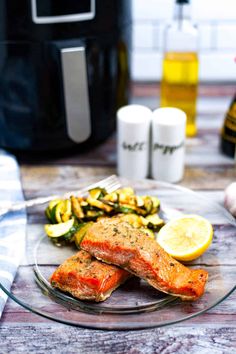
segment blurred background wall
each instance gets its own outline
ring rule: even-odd
[[[197,23],[199,30],[199,51],[200,73],[200,81],[205,82],[236,82],[236,0],[192,0],[192,18]],[[173,8],[175,0],[132,0],[133,12],[133,38],[132,61],[132,79],[138,81],[156,81],[161,79],[161,70],[163,43],[163,27],[173,18]]]

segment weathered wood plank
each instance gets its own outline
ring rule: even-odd
[[[235,93],[235,85],[230,84],[228,83],[216,85],[217,84],[205,84],[201,83],[198,94],[201,100],[205,97],[210,98],[208,97],[213,97],[215,100],[217,96],[218,97],[222,98],[223,97],[232,97]],[[159,96],[160,92],[160,84],[156,83],[133,82],[132,85],[132,93],[133,97],[141,98],[154,97]]]
[[[113,353],[120,354],[131,354],[138,353],[142,354],[163,353],[174,353],[178,354],[193,353],[204,354],[208,353],[217,354],[227,353],[228,354],[235,353],[236,341],[236,327],[217,325],[198,325],[185,327],[179,326],[139,331],[112,332],[96,331],[77,329],[62,325],[57,325],[52,328],[49,324],[37,326],[25,324],[20,326],[13,325],[13,327],[2,325],[0,329],[1,339],[1,352],[10,353],[30,352],[43,353],[47,352],[54,353],[109,354]]]
[[[61,191],[63,192],[76,189],[79,183],[79,179],[85,179],[96,175],[98,179],[103,176],[107,176],[116,173],[115,168],[109,168],[73,166],[44,166],[31,167],[23,166],[21,170],[23,184],[25,195],[27,199],[38,196],[50,194]],[[196,190],[217,190],[221,191],[236,179],[236,168],[233,166],[208,166],[204,167],[190,167],[186,168],[184,178],[180,184],[183,186]]]
[[[217,165],[215,166],[224,165],[230,167],[235,165],[234,160],[220,153],[220,137],[219,132],[222,125],[222,121],[218,122],[215,128],[211,126],[211,121],[209,122],[204,118],[204,127],[200,129],[197,136],[191,139],[187,139],[186,144],[186,166],[200,166]],[[117,144],[116,139],[116,135],[114,134],[103,144],[93,148],[86,152],[79,152],[72,155],[68,152],[64,157],[60,157],[52,156],[51,159],[42,155],[22,159],[22,166],[24,164],[29,167],[34,166],[36,163],[39,164],[52,166],[51,165],[57,166],[60,165],[67,166],[65,165],[79,166],[116,168],[117,158],[117,153],[116,148]]]

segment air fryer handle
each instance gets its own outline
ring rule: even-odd
[[[66,119],[68,136],[69,136],[71,140],[77,143],[81,143],[87,140],[91,134],[91,124],[89,100],[86,59],[85,49],[82,45],[81,47],[61,48],[61,54],[62,72],[64,91],[64,99]]]

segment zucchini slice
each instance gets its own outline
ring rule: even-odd
[[[62,201],[61,199],[55,199],[50,201],[48,206],[50,211],[54,208],[53,207]]]
[[[45,210],[45,214],[47,218],[50,222],[52,222],[51,215],[49,207],[48,206]]]
[[[144,201],[142,197],[138,196],[136,196],[136,206],[139,207],[143,207],[144,205]]]
[[[51,221],[53,224],[57,224],[58,223],[56,219],[56,210],[57,204],[53,205],[55,206],[50,210]]]
[[[123,221],[127,222],[133,226],[133,227],[138,228],[139,228],[143,226],[141,219],[141,217],[136,214],[132,214],[132,213],[130,214],[121,214],[118,216],[121,221]]]
[[[146,210],[146,214],[150,214],[151,210],[152,212],[153,206],[153,202],[151,198],[152,197],[146,196],[144,198],[144,207]]]
[[[145,218],[147,222],[147,227],[156,231],[160,230],[161,227],[164,226],[165,223],[164,220],[163,220],[156,214],[152,214],[154,215],[149,215]]]
[[[151,213],[152,214],[157,213],[160,208],[160,201],[157,197],[153,197],[152,195],[151,199],[153,203],[153,207]]]
[[[89,196],[87,199],[88,204],[92,206],[102,210],[108,213],[112,211],[114,209],[111,206],[106,204],[99,200],[95,199],[93,199],[93,198]]]
[[[78,248],[80,248],[80,244],[87,231],[89,228],[93,223],[94,222],[88,222],[86,223],[82,223],[79,227],[79,229],[75,232],[74,236],[74,240],[77,247]]]
[[[98,217],[100,217],[104,215],[104,211],[102,210],[88,210],[86,213],[86,219],[87,219],[91,220],[96,221]]]
[[[138,229],[147,235],[147,236],[153,239],[155,239],[155,235],[153,231],[147,228],[143,227],[143,228]]]
[[[71,200],[72,213],[78,218],[80,219],[84,218],[84,213],[79,201],[75,196],[71,196],[70,200]]]
[[[58,203],[55,208],[55,218],[58,223],[64,222],[69,220],[71,218],[72,210],[71,205],[71,201],[69,200],[63,200]]]
[[[96,188],[89,190],[89,194],[91,198],[95,199],[99,199],[105,196],[107,193],[105,189],[101,188],[97,187],[99,188]]]
[[[106,194],[102,199],[103,201],[105,200],[109,202],[116,203],[119,201],[119,194],[115,192],[111,192],[113,193]]]
[[[67,199],[64,202],[64,212],[61,218],[62,218],[62,221],[65,222],[69,220],[71,218],[72,214],[72,209],[71,200]]]
[[[116,208],[116,212],[126,214],[136,213],[135,209],[131,207],[128,205],[119,205],[117,209]]]
[[[74,224],[74,218],[71,219],[63,223],[55,224],[46,224],[45,226],[45,230],[46,234],[50,237],[58,237],[62,236],[70,231]]]

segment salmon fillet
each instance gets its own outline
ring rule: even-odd
[[[180,297],[183,300],[197,300],[204,292],[204,288],[209,274],[204,269],[191,270],[172,258],[160,247],[156,241],[148,237],[141,231],[136,229],[126,222],[121,222],[116,218],[112,219],[103,219],[95,223],[89,228],[82,241],[80,247],[85,250],[98,259],[108,263],[116,265],[147,281],[152,286],[160,291]]]
[[[115,289],[128,278],[131,276],[128,272],[116,266],[103,263],[94,258],[88,253],[82,250],[80,251],[66,260],[55,270],[50,279],[51,285],[54,287],[71,294],[75,297],[84,300],[90,300],[98,302],[103,301],[108,298]]]

